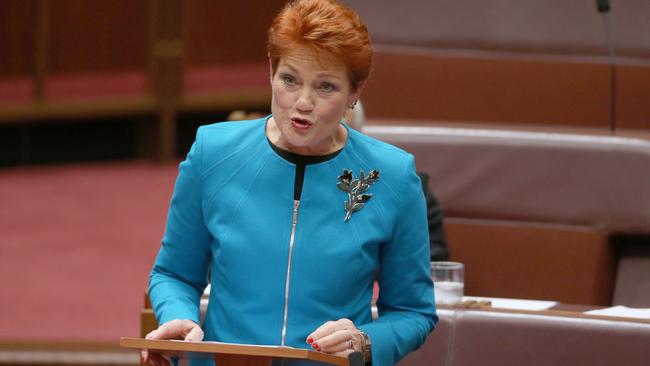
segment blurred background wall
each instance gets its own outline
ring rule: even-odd
[[[148,1],[4,0],[0,5],[0,165],[69,160],[146,157],[167,161],[185,153],[198,124],[224,119],[234,108],[268,113],[269,94],[265,44],[266,29],[284,1],[152,0]],[[375,119],[389,118],[530,125],[610,127],[612,89],[616,100],[614,115],[619,128],[644,129],[650,127],[650,23],[650,3],[643,0],[613,0],[608,23],[616,53],[616,82],[613,90],[603,17],[597,10],[595,1],[508,1],[448,0],[396,2],[346,0],[346,4],[357,10],[368,24],[377,50],[374,70],[363,97],[368,117]]]
[[[367,22],[376,50],[374,68],[362,98],[370,126],[443,125],[455,133],[416,134],[374,133],[415,148],[419,168],[430,169],[432,188],[448,214],[447,227],[452,258],[468,262],[467,289],[478,295],[552,299],[593,305],[630,304],[647,307],[650,218],[649,190],[650,72],[650,0],[612,0],[606,24],[594,0],[411,0],[344,0]],[[269,113],[270,93],[265,43],[267,27],[285,0],[1,0],[0,5],[0,289],[0,365],[4,349],[23,349],[12,341],[36,342],[41,349],[49,342],[98,343],[113,347],[119,336],[137,336],[147,277],[161,238],[178,161],[186,154],[199,125],[225,120],[232,110]],[[586,295],[580,298],[574,291],[549,292],[548,280],[550,271],[562,282],[581,288]],[[517,141],[516,134],[475,136],[476,129],[543,131]],[[509,284],[499,263],[518,264],[507,269],[521,278]],[[609,58],[604,25],[608,25],[617,57]],[[566,130],[580,135],[571,137],[556,138]],[[111,359],[91,364],[117,364]],[[138,364],[131,358],[116,363]]]

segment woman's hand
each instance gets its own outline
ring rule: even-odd
[[[323,324],[308,336],[306,340],[315,350],[326,353],[333,354],[337,356],[346,357],[353,352],[361,352],[364,340],[362,335],[351,320],[344,318],[336,321],[329,321]]]
[[[145,339],[152,340],[159,340],[182,339],[186,341],[203,341],[204,333],[198,324],[190,320],[183,320],[177,319],[165,323],[149,333],[145,337]],[[162,366],[169,366],[170,364],[168,360],[156,353],[150,353],[146,350],[141,351],[141,362],[143,365]]]

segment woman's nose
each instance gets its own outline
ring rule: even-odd
[[[314,102],[311,93],[308,91],[304,91],[299,94],[299,95],[295,105],[296,109],[300,110],[301,111],[309,111],[313,109],[314,107]]]

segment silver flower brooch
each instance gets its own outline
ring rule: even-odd
[[[337,187],[341,190],[348,193],[348,200],[345,201],[344,206],[346,213],[344,221],[349,221],[353,212],[361,210],[364,206],[372,197],[372,193],[365,193],[369,188],[373,184],[379,179],[380,173],[378,169],[373,169],[366,176],[363,170],[360,171],[358,180],[354,178],[351,170],[344,170],[342,174],[338,177]]]

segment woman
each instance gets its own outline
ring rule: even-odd
[[[269,31],[268,42],[272,91],[272,116],[256,120],[201,126],[186,160],[182,162],[171,203],[166,231],[150,278],[150,295],[160,327],[146,337],[152,339],[212,340],[241,343],[280,345],[308,348],[344,357],[354,351],[364,352],[365,361],[378,365],[391,365],[422,344],[437,320],[430,277],[426,210],[421,186],[410,154],[348,128],[341,120],[346,110],[354,106],[369,74],[373,51],[366,27],[353,11],[331,0],[297,0],[287,5],[275,19]],[[212,283],[209,305],[203,325],[199,325],[199,299],[207,284],[208,272]],[[377,303],[380,317],[373,322],[370,308],[374,275],[377,270],[381,290]],[[144,362],[157,363],[162,359],[143,353]]]

